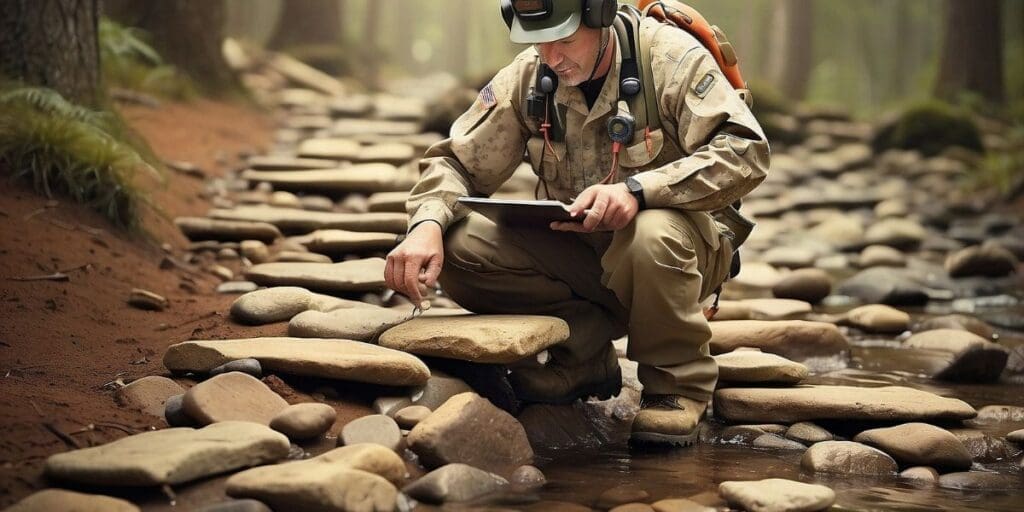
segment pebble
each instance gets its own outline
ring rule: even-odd
[[[764,353],[757,349],[744,350],[740,349],[713,357],[719,367],[719,380],[727,382],[762,383],[794,384],[798,383],[807,377],[809,372],[806,366],[773,354]]]
[[[1019,477],[997,473],[985,472],[958,472],[956,473],[948,473],[940,476],[938,480],[938,486],[942,488],[964,490],[981,490],[985,491],[1002,490],[1020,490],[1022,486]]]
[[[377,414],[362,417],[351,421],[343,427],[337,441],[339,446],[343,445],[348,446],[363,443],[371,443],[380,445],[397,452],[402,440],[402,435],[398,425],[391,417],[385,415]]]
[[[325,433],[334,423],[337,417],[337,411],[330,405],[318,403],[301,403],[290,405],[282,410],[272,418],[269,424],[271,428],[284,434],[292,440],[302,440],[316,438]]]
[[[933,483],[937,482],[940,474],[933,468],[922,466],[909,467],[898,475],[902,478],[917,481]]]
[[[840,323],[858,328],[870,333],[902,333],[910,327],[910,315],[890,306],[879,304],[859,306],[851,310],[841,317]]]
[[[995,278],[1008,275],[1014,272],[1020,263],[1014,254],[996,242],[988,241],[981,245],[967,247],[949,255],[946,260],[944,266],[949,276],[955,278],[975,276]]]
[[[815,473],[835,473],[840,474],[881,476],[894,475],[898,469],[897,463],[887,454],[879,450],[860,443],[849,441],[824,441],[813,445],[804,453],[800,464],[805,470]]]
[[[256,283],[249,281],[231,281],[227,282],[224,282],[218,285],[215,292],[222,294],[242,294],[251,292],[256,290],[260,287]]]
[[[667,498],[652,503],[651,506],[656,512],[716,512],[716,508],[703,505],[693,500],[682,498]]]
[[[778,298],[787,299],[794,299],[814,304],[819,302],[831,293],[832,281],[826,272],[820,269],[812,268],[802,268],[794,271],[782,277],[772,289],[773,295]]]
[[[753,447],[782,450],[805,450],[806,446],[800,442],[783,437],[776,434],[765,433],[755,438],[752,443]]]
[[[269,261],[271,256],[268,248],[265,243],[259,240],[243,240],[240,244],[240,251],[243,256],[255,264],[262,263]]]
[[[227,362],[210,370],[208,375],[214,376],[230,372],[241,372],[252,376],[258,379],[262,377],[262,368],[260,363],[257,359],[249,358],[245,358]]]
[[[524,490],[536,490],[541,488],[547,483],[546,478],[542,471],[536,467],[531,465],[523,465],[513,471],[509,480],[517,489]]]
[[[468,501],[496,491],[507,485],[508,481],[497,475],[462,463],[453,463],[442,466],[428,473],[416,481],[403,488],[403,492],[416,500],[427,503],[437,504]]]
[[[183,406],[184,393],[169,397],[166,399],[164,411],[163,415],[168,425],[172,427],[183,427],[196,426],[197,422],[186,413]]]
[[[401,429],[410,430],[414,428],[418,423],[422,421],[432,413],[430,408],[420,405],[411,405],[398,410],[393,416],[395,421]]]
[[[130,293],[128,300],[129,304],[139,309],[155,311],[162,311],[169,306],[169,302],[165,297],[150,291],[138,288],[133,288]]]
[[[288,406],[287,402],[265,384],[253,376],[239,372],[231,372],[215,376],[190,388],[185,394],[182,405],[188,415],[203,425],[225,421],[247,421],[269,426],[271,419]]]
[[[214,504],[197,509],[195,512],[274,512],[262,502],[251,499],[240,499],[238,500],[230,500]]]
[[[786,431],[785,437],[799,442],[808,445],[814,444],[820,442],[832,440],[834,436],[830,432],[819,426],[811,422],[800,422],[792,424]]]

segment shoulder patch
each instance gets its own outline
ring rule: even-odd
[[[478,98],[482,105],[487,109],[493,108],[497,103],[492,87],[489,82],[480,92]]]
[[[704,98],[715,82],[715,78],[713,74],[709,72],[704,75],[696,84],[693,89],[697,96],[701,98]]]

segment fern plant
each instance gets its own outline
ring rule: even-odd
[[[56,193],[66,194],[76,201],[88,204],[117,225],[135,230],[140,226],[140,208],[151,203],[136,179],[139,172],[149,173],[159,182],[164,177],[148,160],[149,150],[135,148],[125,137],[127,131],[118,117],[108,112],[94,110],[71,103],[54,90],[38,87],[17,87],[0,91],[0,168],[8,170],[13,178],[31,181],[37,191],[49,197]]]
[[[174,67],[166,64],[156,50],[145,41],[146,35],[144,31],[130,27],[126,27],[106,18],[101,18],[98,35],[103,78],[107,85],[143,92],[171,99],[188,99],[196,96],[196,90],[191,81]]]

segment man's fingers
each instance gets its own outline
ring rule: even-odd
[[[384,273],[385,282],[389,288],[394,289],[397,283],[394,277],[394,273],[395,261],[396,257],[389,254],[386,260],[386,265]]]
[[[399,278],[404,279],[405,294],[417,305],[421,302],[422,298],[419,288],[420,284],[419,277],[423,262],[421,258],[413,257],[406,261],[402,274],[399,274]]]
[[[602,196],[598,196],[591,207],[589,212],[583,222],[583,227],[588,231],[592,231],[600,224],[606,213],[608,206],[608,199]]]
[[[425,284],[430,287],[434,287],[441,272],[443,265],[443,254],[437,254],[429,260],[426,268],[424,277],[425,279]]]
[[[575,216],[580,214],[593,203],[596,192],[595,188],[591,187],[584,190],[569,207],[570,212]]]

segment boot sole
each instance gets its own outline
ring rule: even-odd
[[[698,439],[699,433],[699,428],[690,434],[680,435],[674,435],[649,432],[635,432],[631,434],[630,441],[636,443],[644,445],[650,445],[686,447],[694,445]]]
[[[557,405],[565,405],[570,404],[579,399],[586,399],[593,396],[600,400],[606,400],[616,396],[621,392],[622,382],[621,369],[616,372],[615,377],[606,381],[593,386],[587,386],[566,396],[559,397],[543,396],[532,396],[528,393],[524,394],[517,394],[517,398],[523,402],[532,403],[539,403]]]

